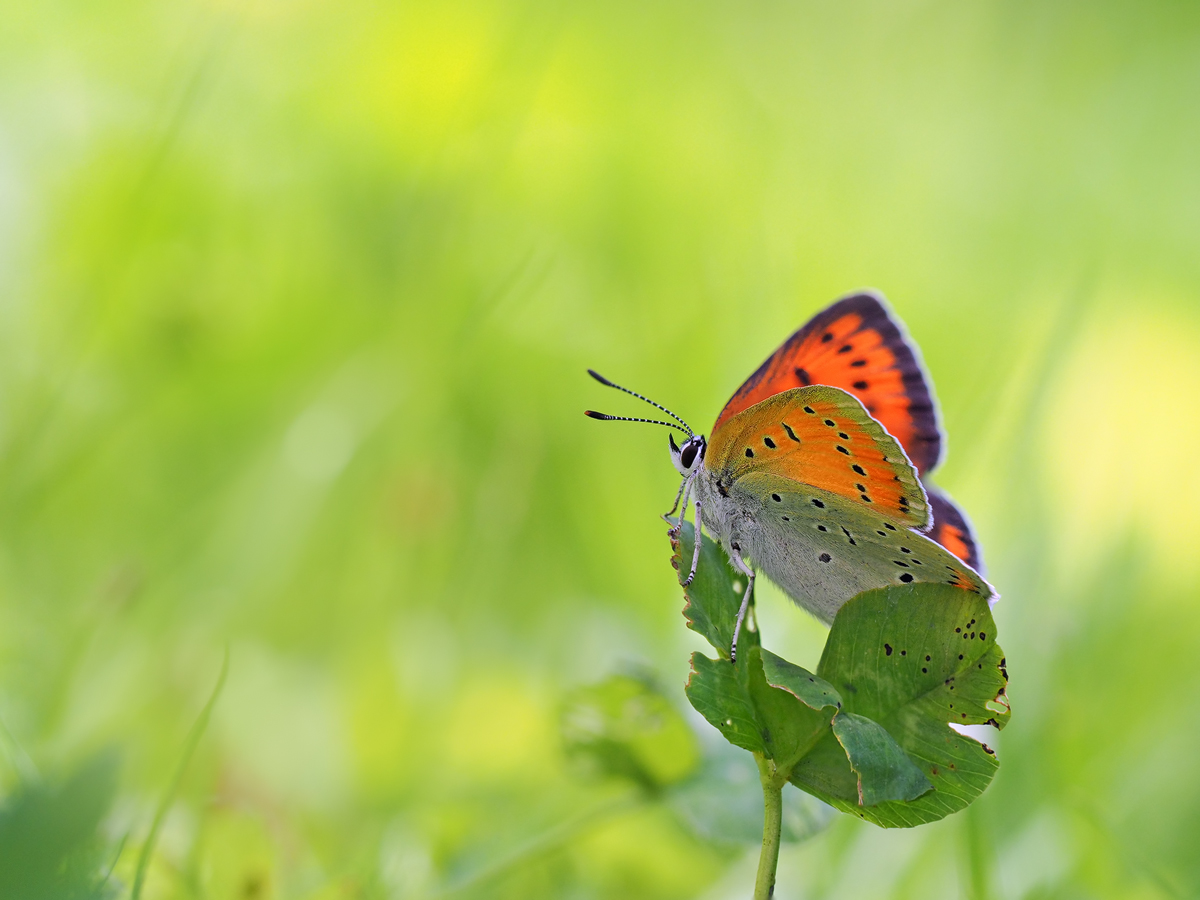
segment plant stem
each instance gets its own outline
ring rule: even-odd
[[[133,885],[130,896],[131,900],[139,900],[149,865],[162,823],[181,786],[189,764],[209,721],[211,714],[224,685],[229,666],[229,649],[226,645],[222,666],[214,689],[185,740],[183,753],[169,787],[158,804],[149,832],[139,855]]]
[[[782,811],[782,790],[785,779],[780,779],[775,768],[774,762],[756,753],[755,758],[759,768],[764,798],[764,822],[763,841],[755,885],[754,900],[769,900],[773,896],[781,837]]]

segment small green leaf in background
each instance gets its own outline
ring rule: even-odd
[[[699,763],[699,747],[695,736],[680,713],[647,679],[626,675],[614,675],[597,684],[578,688],[566,696],[562,707],[560,724],[566,754],[580,766],[603,775],[628,778],[650,791],[657,791],[691,776]]]
[[[731,744],[714,742],[712,747],[706,749],[704,764],[696,775],[671,790],[666,802],[680,822],[699,838],[718,845],[758,845],[762,839],[764,805],[759,783],[759,772],[752,758]],[[783,794],[782,841],[789,843],[800,843],[821,832],[830,825],[836,813],[831,807],[814,797],[789,786]]]
[[[116,787],[116,757],[109,752],[89,759],[77,772],[60,784],[41,783],[23,786],[0,805],[0,897],[16,900],[101,900],[115,893],[115,887],[107,883],[104,870],[105,846],[97,831],[101,820],[110,807]]]

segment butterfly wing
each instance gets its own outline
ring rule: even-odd
[[[920,582],[947,583],[992,599],[996,592],[972,568],[926,536],[897,524],[866,504],[767,472],[754,470],[735,481],[729,490],[729,501],[744,515],[738,539],[754,564],[798,603],[825,622],[831,622],[843,603],[864,590]]]
[[[841,497],[905,528],[927,528],[931,519],[927,499],[916,473],[901,447],[851,394],[834,387],[817,385],[778,392],[724,420],[714,431],[703,463],[715,480],[717,491],[722,493],[752,472],[767,473]]]
[[[908,339],[901,323],[889,310],[880,295],[861,292],[841,299],[815,316],[785,342],[746,381],[724,407],[713,430],[717,431],[728,419],[772,395],[788,389],[817,384],[835,386],[855,395],[872,415],[899,441],[920,474],[935,468],[941,457],[943,441],[934,397],[915,347]]]
[[[947,496],[935,487],[926,484],[926,490],[932,511],[934,524],[928,536],[981,574],[985,571],[981,557],[980,549],[970,524],[962,510]]]

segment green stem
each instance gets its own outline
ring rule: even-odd
[[[782,789],[785,780],[779,778],[773,762],[756,753],[755,758],[759,768],[764,798],[764,823],[763,842],[755,884],[754,900],[769,900],[773,896],[781,837],[782,813]]]
[[[189,764],[209,721],[211,714],[224,685],[229,665],[229,650],[226,646],[222,666],[213,691],[185,740],[183,753],[170,784],[157,806],[150,830],[139,854],[134,881],[130,896],[131,900],[139,900],[149,865],[162,823],[181,786]]]

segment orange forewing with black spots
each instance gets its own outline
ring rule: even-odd
[[[865,410],[858,400],[843,390],[822,385],[779,392],[728,418],[715,429],[707,449],[705,465],[718,475],[719,483],[729,485],[750,471],[771,473],[857,501],[886,518],[911,528],[927,528],[930,518],[927,500],[915,471],[899,445]]]
[[[901,328],[878,296],[865,293],[845,297],[815,316],[783,344],[746,381],[724,407],[714,427],[714,433],[729,418],[772,395],[792,388],[818,384],[838,387],[857,396],[869,413],[903,446],[910,460],[922,475],[936,466],[941,456],[942,440],[933,396],[916,353]]]
[[[978,572],[984,575],[984,570],[979,548],[970,525],[965,516],[952,500],[932,486],[927,486],[926,490],[933,518],[933,526],[928,536]]]

